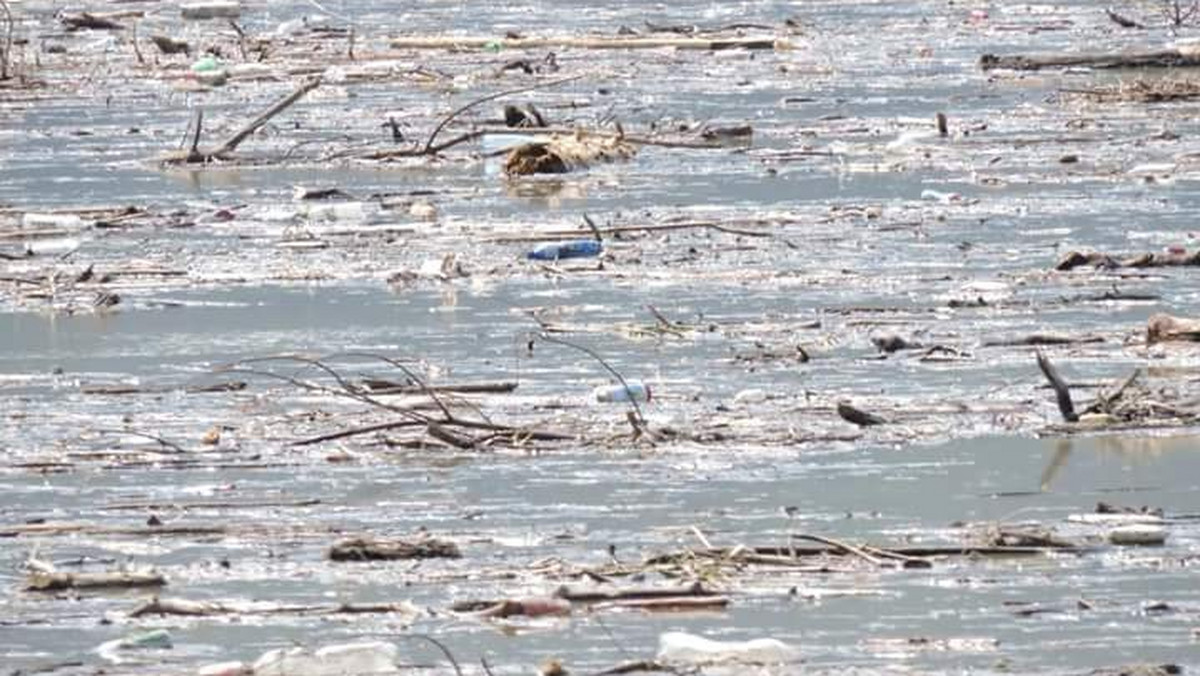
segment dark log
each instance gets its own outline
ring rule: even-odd
[[[377,540],[365,538],[355,538],[332,545],[328,553],[328,558],[335,561],[361,561],[436,558],[461,558],[462,554],[457,545],[451,542],[431,538],[414,541],[396,540]]]
[[[859,426],[870,426],[884,424],[888,421],[877,415],[859,409],[846,402],[839,402],[837,405],[837,412],[840,417],[845,420]]]
[[[124,26],[105,16],[84,12],[76,14],[63,13],[59,17],[59,21],[65,26],[67,31],[90,30],[121,30]]]
[[[514,391],[518,388],[518,383],[514,381],[484,382],[474,383],[457,383],[416,385],[381,379],[363,379],[363,385],[374,395],[397,394],[423,394],[431,392],[440,393],[473,394],[500,393],[508,393]]]
[[[183,40],[179,40],[163,35],[153,35],[150,39],[155,45],[161,53],[169,55],[184,53],[183,54],[190,53],[191,49],[189,43]]]
[[[1164,49],[1155,51],[1135,52],[1028,55],[1004,55],[984,54],[980,59],[980,67],[984,70],[1000,69],[1019,70],[1037,70],[1051,68],[1086,67],[1101,69],[1158,67],[1163,68],[1200,66],[1200,53],[1175,49]]]
[[[1031,346],[1053,346],[1104,342],[1104,338],[1097,336],[1090,336],[1076,337],[1041,334],[1034,334],[1020,338],[987,340],[983,343],[983,347],[1008,347]]]

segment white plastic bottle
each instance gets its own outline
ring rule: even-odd
[[[379,641],[330,645],[314,651],[304,648],[275,649],[264,654],[253,664],[252,673],[256,676],[344,676],[351,674],[358,676],[391,675],[400,673],[396,665],[398,649],[393,643]]]
[[[660,646],[657,659],[670,663],[703,664],[722,663],[775,664],[792,661],[798,658],[798,650],[776,639],[770,638],[760,638],[747,641],[718,641],[683,632],[667,632],[660,635]]]
[[[637,380],[627,380],[624,385],[619,383],[611,385],[600,386],[594,389],[593,394],[596,401],[606,403],[635,401],[644,402],[650,402],[652,394],[649,385]]]

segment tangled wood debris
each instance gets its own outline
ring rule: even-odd
[[[1120,102],[1156,103],[1192,100],[1200,97],[1200,83],[1192,79],[1133,79],[1122,81],[1115,85],[1105,86],[1088,89],[1062,89],[1064,93],[1083,97],[1089,100],[1105,103]]]
[[[1091,430],[1138,425],[1152,426],[1193,424],[1200,419],[1200,401],[1171,402],[1172,395],[1165,391],[1157,391],[1142,382],[1146,379],[1140,369],[1136,370],[1110,391],[1099,393],[1093,402],[1084,408],[1081,412],[1077,412],[1067,383],[1047,357],[1039,352],[1037,356],[1037,364],[1055,392],[1059,410],[1064,421],[1073,425],[1065,430]],[[1171,318],[1164,315],[1156,315],[1160,320],[1159,324],[1170,324]]]
[[[573,136],[552,136],[548,141],[534,141],[517,146],[508,152],[504,165],[504,172],[511,176],[566,173],[583,169],[595,164],[628,159],[636,153],[634,145],[620,137],[599,137],[581,134]]]
[[[1150,252],[1127,256],[1120,256],[1096,252],[1086,252],[1072,251],[1063,255],[1056,264],[1054,270],[1067,271],[1082,267],[1091,267],[1111,269],[1124,268],[1192,267],[1200,265],[1200,251],[1191,253],[1183,252]]]
[[[157,159],[164,164],[185,163],[189,164],[210,162],[229,159],[231,154],[246,140],[273,118],[291,106],[312,90],[317,88],[322,82],[321,77],[313,77],[305,80],[290,93],[271,106],[213,148],[200,149],[199,144],[202,131],[203,115],[198,110],[190,131],[191,139],[189,148],[185,151],[164,154]]]

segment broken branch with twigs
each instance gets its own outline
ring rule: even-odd
[[[159,158],[163,162],[170,164],[175,163],[183,163],[187,164],[204,163],[226,159],[247,139],[273,118],[294,104],[306,94],[319,86],[322,81],[320,77],[314,77],[306,80],[289,94],[274,104],[213,148],[201,150],[198,145],[201,130],[202,114],[196,114],[191,145],[188,150],[174,153],[169,153]]]

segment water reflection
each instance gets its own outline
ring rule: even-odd
[[[1200,449],[1200,437],[1192,435],[1160,436],[1130,436],[1114,434],[1087,438],[1083,452],[1116,456],[1128,465],[1153,464],[1164,455],[1172,453],[1194,453]],[[1049,491],[1056,479],[1070,463],[1071,456],[1075,452],[1078,441],[1070,437],[1053,440],[1053,451],[1041,474],[1040,485],[1042,491]]]

